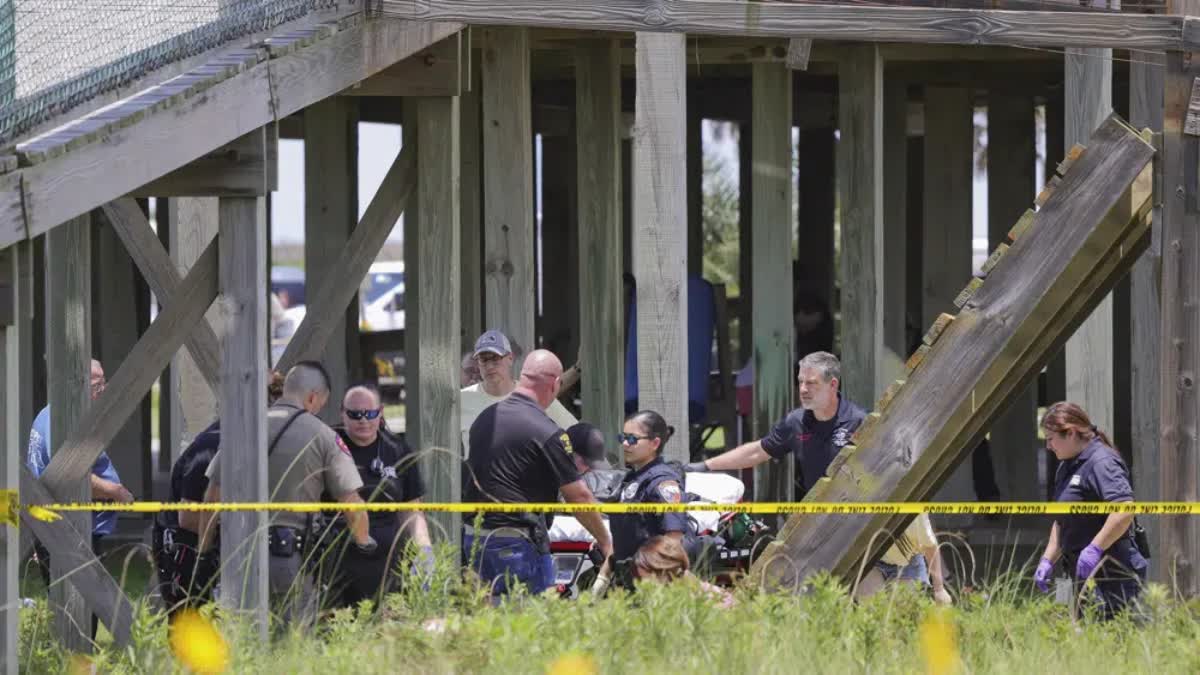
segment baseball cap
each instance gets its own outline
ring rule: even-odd
[[[607,469],[612,468],[606,457],[604,435],[596,426],[585,422],[580,422],[570,427],[567,431],[574,452],[585,461],[587,465],[593,469]]]
[[[501,356],[505,356],[512,353],[511,343],[504,334],[498,330],[493,329],[485,332],[478,338],[475,344],[473,355],[477,356],[482,353],[487,352]]]

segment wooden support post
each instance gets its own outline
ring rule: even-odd
[[[839,64],[839,114],[840,140],[837,150],[837,170],[840,199],[842,244],[839,271],[841,280],[842,394],[868,408],[880,391],[876,390],[883,340],[883,293],[880,285],[884,274],[883,183],[883,72],[877,44],[849,46]]]
[[[534,250],[533,147],[531,115],[530,57],[528,31],[523,28],[484,29],[482,68],[484,219],[485,327],[501,330],[527,352],[536,347],[534,325],[536,302],[533,256]]]
[[[136,297],[138,282],[136,268],[116,232],[102,212],[97,212],[92,224],[93,258],[93,295],[92,314],[93,354],[102,364],[106,373],[115,373],[139,339],[139,303]],[[144,469],[148,462],[150,448],[143,446],[143,415],[136,414],[129,417],[107,450],[107,454],[119,471],[123,485],[134,495],[148,498],[151,476]],[[150,401],[148,393],[143,405]]]
[[[989,250],[993,250],[1002,243],[1006,243],[1009,230],[1029,206],[1034,196],[1036,150],[1035,145],[1034,104],[1031,96],[1017,92],[993,89],[988,100],[988,230]],[[1037,387],[1032,385],[1013,397],[1009,406],[990,431],[990,451],[997,485],[1003,498],[1018,501],[1036,501],[1040,499],[1037,466]]]
[[[621,426],[624,415],[624,297],[622,281],[621,164],[620,122],[621,118],[620,57],[618,43],[612,40],[578,47],[576,51],[576,153],[578,190],[580,347],[582,416],[604,431],[607,438]],[[623,460],[618,452],[612,459]]]
[[[459,100],[454,97],[417,98],[418,173],[421,177],[418,187],[417,239],[408,241],[416,245],[423,264],[418,274],[425,273],[416,284],[415,304],[407,300],[407,311],[421,315],[410,335],[416,335],[416,354],[409,353],[408,388],[420,390],[421,416],[418,451],[429,488],[428,501],[453,503],[461,500],[461,465],[458,452],[460,433],[459,387],[460,353],[447,345],[457,345],[460,337],[459,277],[460,213]],[[462,516],[451,514],[431,514],[451,545],[457,545]]]
[[[1111,433],[1114,427],[1113,374],[1113,303],[1111,296],[1104,299],[1076,331],[1066,345],[1066,398],[1082,406],[1096,426]],[[1112,49],[1070,48],[1064,54],[1065,78],[1064,88],[1065,112],[1065,149],[1085,142],[1112,111]]]
[[[752,150],[753,192],[754,211],[752,221],[754,287],[759,291],[753,295],[754,379],[753,413],[755,429],[767,430],[792,409],[795,389],[793,355],[794,325],[791,311],[793,291],[792,266],[792,71],[781,63],[755,63],[752,67],[751,123],[755,131]],[[790,454],[780,462],[769,462],[755,467],[755,501],[791,501],[795,495],[794,458]]]
[[[461,277],[462,351],[472,351],[475,341],[484,330],[483,289],[483,252],[484,246],[482,200],[483,181],[482,160],[481,74],[477,51],[463,57],[471,59],[471,74],[473,81],[470,90],[460,95],[460,199],[461,252],[460,271]]]
[[[51,457],[55,454],[78,424],[90,402],[90,363],[92,355],[91,318],[91,214],[86,214],[54,228],[46,236],[47,357],[50,376],[49,391]],[[75,587],[60,580],[72,571],[60,558],[52,556],[49,601],[54,613],[55,631],[68,650],[87,653],[91,651],[90,629],[91,611]],[[87,475],[75,474],[57,480],[46,476],[47,486],[57,496],[66,501],[87,501],[91,498]],[[91,534],[92,530],[92,513],[80,512],[64,516],[78,532]]]
[[[305,206],[305,284],[307,297],[314,297],[324,283],[345,273],[333,266],[336,262],[335,252],[344,248],[358,220],[358,99],[350,97],[329,97],[304,110]],[[336,309],[337,318],[319,359],[330,374],[332,399],[321,413],[321,418],[329,424],[340,423],[339,403],[351,380],[352,364],[357,364],[358,308],[353,298],[347,307]]]
[[[25,255],[31,245],[28,241],[0,250],[0,489],[18,491],[20,470],[25,460],[24,446],[28,430],[20,425],[20,400],[22,396],[22,383],[20,377],[21,342],[29,338],[21,333],[24,323],[19,319],[23,311],[22,264],[26,262]],[[0,610],[0,671],[5,675],[15,675],[18,671],[18,620],[20,609],[20,580],[18,575],[20,559],[20,538],[18,528],[5,525],[0,532]]]
[[[220,417],[224,459],[220,465],[221,500],[231,502],[263,502],[268,500],[266,387],[267,365],[267,298],[265,198],[232,197],[219,199],[219,234],[221,305],[224,322]],[[258,511],[221,513],[222,602],[229,608],[243,611],[258,628],[259,637],[266,640],[268,625],[267,512]]]
[[[639,407],[659,411],[677,430],[689,430],[688,410],[687,241],[686,129],[678,122],[686,118],[685,36],[678,34],[638,33],[636,37],[636,117],[633,153],[633,244],[634,274],[637,284],[637,362]],[[668,460],[689,461],[687,442],[668,445],[665,454]]]
[[[1196,438],[1200,417],[1200,400],[1197,396],[1197,378],[1200,367],[1200,263],[1200,189],[1197,185],[1197,167],[1200,163],[1200,138],[1183,132],[1195,79],[1200,73],[1200,64],[1192,54],[1169,52],[1166,57],[1166,73],[1163,129],[1162,226],[1162,296],[1160,388],[1160,470],[1161,500],[1200,501],[1200,439]],[[1159,520],[1160,549],[1154,552],[1165,572],[1163,580],[1185,597],[1200,596],[1200,518],[1166,515]],[[1185,8],[1195,12],[1194,2]]]
[[[956,313],[955,299],[972,272],[973,109],[968,88],[930,87],[925,88],[924,192],[923,207],[925,225],[923,239],[922,328],[931,326],[941,313]],[[970,464],[964,464],[957,469],[936,497],[941,501],[970,501],[973,497]]]
[[[908,171],[907,156],[908,84],[904,79],[890,78],[884,83],[883,121],[884,203],[883,282],[879,290],[883,297],[883,328],[881,360],[876,372],[875,391],[880,392],[897,379],[903,379],[905,363],[911,346],[906,337],[907,296],[905,283],[908,262],[906,254],[907,232],[907,182]],[[869,405],[871,401],[862,401],[862,405]]]
[[[1159,375],[1162,310],[1160,280],[1162,268],[1163,201],[1165,197],[1157,180],[1152,214],[1151,244],[1135,264],[1130,276],[1130,328],[1131,430],[1132,471],[1136,498],[1145,501],[1161,501],[1160,404],[1161,383]],[[1149,128],[1158,133],[1163,132],[1165,67],[1163,56],[1147,54],[1130,65],[1130,122],[1136,128]],[[1161,518],[1146,518],[1138,520],[1146,529],[1152,552],[1162,551],[1159,536]],[[1168,579],[1163,555],[1154,555],[1151,559],[1151,579],[1161,583]],[[1156,159],[1160,172],[1165,163],[1161,153]]]
[[[171,397],[170,428],[169,433],[160,433],[161,452],[168,453],[173,463],[196,436],[217,418],[217,403],[220,361],[220,345],[213,330],[221,327],[222,315],[219,307],[215,305],[208,310],[205,321],[217,347],[217,360],[210,365],[201,365],[191,350],[180,350],[172,360],[167,381]],[[169,255],[179,279],[186,276],[201,254],[216,237],[219,228],[218,199],[214,197],[189,197],[166,199],[170,246]],[[161,303],[167,301],[157,289],[156,295]],[[195,333],[203,333],[206,329],[202,323]]]

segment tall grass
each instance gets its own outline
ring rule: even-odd
[[[706,593],[688,584],[642,587],[635,595],[617,591],[602,601],[519,597],[492,608],[481,585],[461,575],[447,555],[427,591],[415,582],[384,598],[378,609],[370,603],[331,615],[316,630],[284,629],[271,643],[259,643],[250,627],[212,607],[206,608],[231,645],[230,673],[258,673],[543,673],[555,659],[573,652],[594,660],[601,673],[714,672],[912,673],[925,671],[917,630],[932,605],[920,590],[901,585],[856,604],[844,585],[829,578],[817,578],[804,596],[765,593],[749,588],[736,590],[737,606],[722,610]],[[1200,602],[1177,601],[1160,585],[1148,588],[1143,614],[1107,622],[1073,620],[1067,607],[1030,594],[1028,576],[1015,572],[957,599],[954,621],[964,673],[1104,672],[1200,673]],[[166,618],[145,603],[138,613],[133,644],[126,650],[102,649],[94,658],[98,673],[183,673],[168,650]],[[67,659],[51,638],[48,609],[40,602],[22,611],[20,657],[22,673],[63,672]]]

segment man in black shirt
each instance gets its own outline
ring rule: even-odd
[[[849,441],[867,414],[862,408],[840,395],[840,363],[835,355],[825,352],[816,352],[803,357],[798,366],[798,382],[801,407],[792,411],[776,424],[764,438],[740,446],[708,460],[685,465],[687,471],[726,471],[753,467],[770,459],[781,459],[789,453],[794,454],[802,476],[801,488],[805,494],[823,476],[831,461]]]
[[[554,503],[560,492],[567,503],[590,503],[596,501],[578,473],[569,436],[546,415],[545,410],[557,397],[563,368],[558,358],[548,350],[535,350],[526,357],[516,389],[509,397],[485,409],[476,419],[468,432],[471,450],[464,487],[465,503]],[[465,525],[463,550],[484,581],[492,584],[494,597],[507,593],[513,581],[524,585],[534,594],[553,586],[553,567],[545,519],[530,513],[486,513],[481,520]],[[599,513],[575,515],[594,538],[606,559],[612,554],[611,540]]]
[[[219,557],[215,548],[201,555],[198,551],[198,512],[186,511],[164,511],[157,514],[153,534],[153,545],[160,593],[168,612],[172,614],[183,607],[203,604],[211,599],[219,565]],[[218,448],[220,439],[219,422],[214,422],[197,436],[176,461],[172,469],[170,484],[170,502],[202,502],[209,482],[205,473]]]

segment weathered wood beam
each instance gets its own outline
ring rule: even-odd
[[[1152,146],[1114,116],[1104,123],[1025,230],[988,274],[987,281],[964,296],[961,309],[915,366],[907,381],[861,430],[835,461],[831,471],[806,498],[816,501],[924,501],[933,494],[999,415],[1002,402],[1028,385],[1088,312],[1132,264],[1148,242]],[[792,517],[776,542],[751,571],[768,586],[796,588],[818,570],[828,570],[836,576],[850,577],[864,556],[870,563],[887,543],[875,533],[903,528],[909,516],[827,516]]]
[[[792,38],[788,42],[786,61],[788,69],[807,70],[814,41],[810,38]]]
[[[1161,386],[1159,369],[1161,357],[1162,289],[1160,285],[1162,271],[1163,199],[1161,172],[1164,157],[1161,153],[1156,156],[1155,189],[1150,246],[1135,264],[1130,274],[1131,388],[1136,394],[1131,397],[1131,436],[1132,468],[1137,498],[1148,501],[1161,501],[1160,406]],[[1137,62],[1130,64],[1130,122],[1137,128],[1148,128],[1160,135],[1163,131],[1165,64],[1163,55],[1142,55]],[[1159,535],[1160,518],[1146,518],[1139,521],[1146,529],[1152,551],[1162,551]],[[1160,583],[1167,580],[1167,570],[1162,554],[1151,557],[1151,579]],[[1161,135],[1156,140],[1161,150]]]
[[[64,442],[53,456],[42,478],[49,483],[68,478],[84,478],[99,455],[140,402],[153,383],[217,296],[217,247],[215,242],[209,246],[177,290],[174,301],[159,314],[119,369],[108,378],[108,386],[98,399],[92,403],[74,428],[63,434]],[[51,488],[58,500],[69,501],[69,496],[59,494]]]
[[[623,31],[650,31],[834,40],[992,45],[1102,47],[1149,49],[1196,49],[1200,44],[1200,29],[1193,25],[1198,19],[1164,15],[958,9],[911,7],[843,6],[803,4],[796,2],[752,2],[732,3],[721,0],[676,0],[648,5],[642,0],[514,0],[501,5],[482,0],[380,0],[383,15],[425,21],[456,21],[477,25],[505,25]]]
[[[842,298],[842,370],[841,393],[864,405],[875,397],[883,342],[883,295],[880,291],[884,270],[883,187],[883,82],[882,63],[875,45],[849,46],[840,65],[839,126],[842,140],[837,143],[837,170],[841,209],[841,262],[839,268]]]
[[[208,88],[203,95],[186,98],[160,113],[148,114],[140,109],[127,125],[111,130],[103,143],[90,142],[0,178],[0,247],[41,234],[73,217],[97,207],[193,161],[207,153],[273,121],[285,117],[366,78],[461,29],[461,25],[378,19],[351,23],[330,36],[282,55],[250,65],[238,74]]]
[[[222,345],[220,417],[222,457],[220,468],[221,500],[233,502],[268,502],[266,379],[267,375],[267,296],[265,199],[260,197],[221,198],[219,205],[219,233],[221,305],[225,326]],[[268,629],[267,513],[262,511],[221,512],[221,600],[226,607],[242,612],[257,629],[259,637],[265,641]]]
[[[0,490],[18,490],[20,472],[25,460],[23,437],[24,429],[20,422],[20,402],[22,391],[20,372],[21,342],[30,338],[22,334],[23,322],[18,319],[22,309],[21,276],[22,254],[31,244],[25,243],[0,251]],[[0,670],[7,675],[16,675],[17,668],[20,585],[19,571],[20,555],[20,536],[16,527],[4,527],[0,532],[0,611]]]
[[[460,229],[459,99],[453,97],[433,97],[417,99],[418,190],[417,239],[406,239],[406,243],[418,246],[420,260],[430,262],[420,266],[424,277],[415,284],[416,298],[407,311],[421,314],[415,328],[417,350],[408,354],[408,387],[421,389],[420,443],[421,465],[429,487],[428,500],[433,501],[458,502],[462,497],[462,465],[457,452],[460,437],[459,386],[460,352],[446,347],[459,344],[460,336],[459,275]],[[442,526],[446,542],[452,546],[459,544],[462,517],[455,514],[430,514],[435,522]]]
[[[1034,196],[1034,174],[1036,161],[1034,103],[1031,96],[1011,91],[991,90],[988,101],[988,235],[990,251],[1007,242],[1007,234],[1013,223],[1017,221]],[[1039,501],[1037,458],[1030,454],[1037,445],[1037,388],[1034,384],[1020,392],[1010,400],[998,421],[990,430],[990,448],[997,484],[1003,497],[1012,500]]]
[[[607,432],[621,426],[624,416],[624,372],[625,356],[624,293],[622,280],[621,161],[621,96],[619,58],[616,42],[611,41],[581,45],[576,53],[576,151],[578,188],[580,349],[582,416]]]
[[[527,29],[522,28],[483,29],[482,84],[483,145],[483,181],[485,325],[502,331],[527,352],[534,348],[536,297],[533,260],[535,215],[534,211],[530,63]]]
[[[136,197],[243,196],[265,195],[277,189],[278,134],[276,125],[272,123],[247,134],[181,167],[132,191],[129,196]]]
[[[680,121],[686,119],[685,37],[679,34],[639,33],[637,39],[636,123],[633,144],[633,261],[637,302],[637,367],[639,408],[658,410],[676,429],[688,429],[688,285],[687,274],[686,131]],[[670,460],[689,462],[687,443],[669,444],[664,455]]]
[[[1066,363],[1066,394],[1068,399],[1082,406],[1096,426],[1110,433],[1114,430],[1115,412],[1113,366],[1114,337],[1113,332],[1113,302],[1111,295],[1100,303],[1068,343],[1065,351]],[[1065,151],[1077,144],[1083,144],[1112,111],[1112,49],[1068,49],[1064,57],[1065,77]]]
[[[49,448],[52,468],[56,460],[61,464],[71,453],[70,433],[76,430],[95,407],[90,399],[90,369],[92,353],[91,316],[92,287],[91,278],[91,213],[75,218],[47,235],[45,251],[47,312],[48,404],[51,412]],[[54,613],[55,631],[66,648],[90,654],[91,644],[90,636],[91,613],[84,599],[72,585],[54,583],[49,592],[49,601]],[[47,468],[42,477],[49,489],[63,501],[81,502],[90,500],[91,493],[87,476],[96,457],[92,457],[82,470],[68,473],[56,473]],[[90,542],[93,516],[90,512],[79,512],[64,517]],[[51,557],[51,580],[58,580],[72,572],[65,561]],[[126,419],[124,415],[112,430],[114,436]]]
[[[305,226],[304,237],[305,284],[307,297],[314,298],[323,285],[340,282],[354,285],[355,291],[346,302],[335,308],[324,308],[333,313],[320,318],[331,325],[319,357],[329,374],[331,390],[335,399],[349,388],[357,358],[352,358],[351,347],[357,345],[358,317],[357,289],[365,275],[350,275],[330,253],[344,248],[358,221],[358,100],[346,97],[329,97],[304,110],[305,127],[304,162],[305,169],[304,212]],[[330,425],[341,423],[338,405],[329,405],[320,413],[321,418]]]
[[[464,33],[460,31],[340,92],[341,96],[458,96],[470,87],[465,79],[469,75],[469,44],[465,44],[463,39]]]
[[[276,365],[277,370],[284,372],[299,361],[318,358],[330,336],[339,324],[334,318],[341,316],[345,307],[349,304],[396,222],[409,206],[415,189],[416,179],[415,167],[416,157],[415,148],[404,147],[400,152],[331,269],[340,270],[339,274],[328,279],[308,300],[309,310]]]
[[[754,208],[751,222],[754,287],[761,290],[751,297],[754,345],[753,358],[754,371],[753,414],[755,429],[768,429],[792,409],[795,386],[793,375],[794,315],[785,308],[792,307],[793,285],[792,252],[793,245],[792,170],[792,71],[781,63],[759,63],[752,67],[752,193]],[[755,468],[755,501],[792,501],[795,491],[794,457],[790,453],[783,461],[764,463]]]
[[[1165,94],[1163,127],[1162,226],[1162,308],[1160,346],[1160,472],[1161,498],[1200,501],[1200,440],[1196,437],[1200,422],[1200,399],[1197,395],[1197,375],[1200,365],[1200,316],[1196,309],[1200,299],[1200,190],[1197,186],[1197,168],[1200,164],[1200,138],[1183,133],[1194,80],[1200,75],[1200,64],[1191,54],[1170,52],[1166,56]],[[1160,549],[1155,551],[1166,574],[1160,579],[1186,597],[1200,596],[1200,519],[1172,516],[1159,518]]]
[[[181,287],[182,277],[160,242],[144,213],[132,197],[124,197],[105,204],[101,209],[145,278],[155,296],[163,306],[169,306],[175,302]],[[187,336],[185,344],[192,357],[209,386],[215,391],[219,383],[220,355],[219,342],[213,328],[206,321],[199,323]]]

